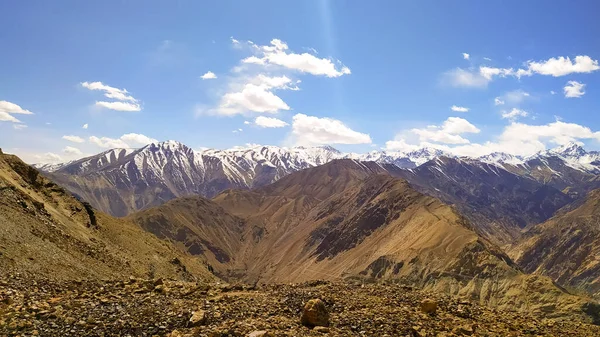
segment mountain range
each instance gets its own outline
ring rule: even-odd
[[[134,150],[114,150],[57,167],[42,175],[13,156],[1,155],[2,193],[7,193],[0,215],[9,223],[9,235],[0,236],[0,264],[11,270],[46,275],[56,268],[66,278],[78,275],[92,278],[147,274],[183,279],[217,279],[255,284],[310,281],[320,279],[336,281],[397,282],[437,293],[451,294],[502,309],[519,310],[554,317],[586,315],[600,322],[599,307],[590,296],[597,296],[600,274],[596,257],[600,233],[596,231],[599,194],[587,185],[596,177],[593,170],[565,164],[572,156],[554,151],[519,162],[490,163],[478,158],[457,158],[440,153],[420,163],[413,157],[410,169],[387,161],[361,161],[327,147],[286,149],[267,147],[221,151],[211,150],[195,151],[175,142],[165,142]],[[540,171],[538,163],[547,164],[547,171],[560,167],[571,170],[549,181],[531,171]],[[124,217],[119,219],[95,209],[95,205],[114,205],[121,202]],[[566,179],[579,171],[583,180]],[[560,190],[560,184],[571,184]]]
[[[58,183],[104,212],[117,216],[124,216],[139,210],[158,205],[177,197],[192,195],[200,195],[210,198],[227,189],[251,189],[269,184],[293,172],[327,163],[333,160],[347,158],[362,161],[372,161],[382,164],[389,164],[409,172],[418,172],[417,168],[437,158],[450,158],[470,163],[477,162],[486,163],[495,170],[502,169],[516,175],[558,189],[572,197],[583,195],[593,188],[600,187],[600,181],[597,174],[600,170],[600,154],[596,152],[586,152],[578,145],[572,144],[524,158],[498,153],[478,158],[458,158],[436,149],[426,148],[410,152],[389,152],[375,151],[365,154],[345,154],[329,146],[285,148],[270,146],[254,146],[224,150],[204,149],[199,152],[174,140],[151,144],[139,149],[112,149],[97,155],[62,164],[46,165],[34,165]]]

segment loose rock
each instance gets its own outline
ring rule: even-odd
[[[323,301],[319,299],[312,299],[307,302],[304,306],[301,319],[301,323],[306,326],[312,326],[310,327],[319,326],[329,326],[329,315],[326,307]]]

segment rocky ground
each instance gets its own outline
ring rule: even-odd
[[[234,286],[223,284],[205,285],[187,282],[131,279],[123,281],[85,281],[58,283],[47,281],[34,281],[18,275],[8,275],[5,279],[0,278],[0,336],[168,336],[173,337],[196,336],[250,336],[254,337],[283,336],[491,336],[600,336],[600,327],[571,320],[557,321],[515,312],[499,311],[455,298],[424,293],[412,288],[395,285],[369,285],[316,282],[293,285],[276,285],[261,287]],[[329,314],[319,318],[329,318],[329,327],[307,327],[301,324],[303,306],[311,299],[322,299]],[[314,309],[322,304],[312,302]]]

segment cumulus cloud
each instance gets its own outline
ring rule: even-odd
[[[129,134],[125,134],[119,138],[102,137],[98,137],[94,136],[89,137],[89,141],[94,144],[100,147],[105,148],[131,148],[137,146],[143,146],[152,143],[158,142],[158,140],[148,137],[142,134],[130,133]]]
[[[207,72],[201,76],[201,79],[205,80],[210,79],[216,79],[217,77],[213,72],[209,71]]]
[[[347,66],[336,67],[336,62],[327,58],[319,58],[309,53],[304,53],[300,54],[289,51],[288,45],[284,42],[278,39],[272,39],[270,45],[260,46],[252,44],[258,55],[251,56],[241,61],[244,63],[265,65],[268,64],[280,66],[285,68],[315,75],[320,75],[330,77],[338,77],[344,75],[351,74],[351,70]]]
[[[10,114],[22,114],[29,115],[33,114],[31,111],[24,109],[20,106],[14,103],[9,102],[4,100],[0,100],[0,112],[2,112]]]
[[[454,105],[450,108],[452,111],[459,112],[468,112],[470,109],[466,107],[463,107]]]
[[[71,142],[78,143],[82,143],[86,141],[82,138],[78,136],[72,135],[65,135],[61,138]]]
[[[564,92],[566,98],[578,98],[584,95],[585,94],[584,87],[585,89],[585,84],[575,81],[568,81],[565,87],[563,88]]]
[[[88,125],[89,126],[87,123],[83,125],[82,128],[84,129],[88,129]]]
[[[249,121],[244,121],[243,123],[246,125],[248,125],[253,124]]]
[[[240,114],[246,112],[275,113],[281,110],[289,110],[290,108],[285,102],[266,87],[248,83],[240,92],[231,92],[226,94],[222,97],[220,106],[217,110],[220,115],[231,115]]]
[[[524,117],[528,116],[528,112],[520,109],[514,108],[512,110],[508,111],[503,111],[502,114],[502,118],[505,119],[513,120],[513,121],[520,117]]]
[[[573,61],[568,57],[551,58],[545,61],[540,61],[536,62],[532,61],[528,62],[528,70],[527,76],[531,73],[535,73],[543,75],[549,75],[555,77],[565,76],[574,73],[590,73],[600,69],[598,62],[598,60],[593,60],[590,56],[581,55],[575,57]]]
[[[69,146],[66,146],[63,150],[64,153],[68,155],[82,155],[82,151],[77,148]]]
[[[258,75],[245,80],[246,83],[242,86],[241,90],[236,90],[226,93],[221,99],[220,105],[215,109],[207,111],[209,114],[214,113],[227,116],[251,112],[264,113],[276,113],[281,110],[290,110],[290,107],[278,96],[273,92],[276,90],[298,90],[297,86],[292,84],[292,80],[286,76],[276,76],[270,77],[263,74]]]
[[[258,126],[264,128],[280,128],[284,127],[288,125],[288,123],[276,118],[262,116],[258,116],[255,120],[254,123]]]
[[[30,111],[25,109],[18,105],[14,103],[3,100],[0,100],[0,121],[3,121],[17,123],[21,123],[20,120],[13,116],[13,114],[18,114],[29,115],[34,114]]]
[[[496,140],[483,143],[474,143],[450,145],[431,142],[409,142],[405,136],[405,133],[401,133],[397,138],[386,143],[386,149],[393,150],[408,151],[427,146],[439,149],[460,156],[480,156],[489,154],[495,152],[504,152],[515,155],[528,156],[544,150],[549,146],[563,145],[571,142],[575,142],[588,139],[594,139],[600,141],[600,131],[593,131],[588,127],[573,123],[568,123],[558,120],[552,123],[540,125],[534,125],[512,122],[504,128],[503,132],[498,136]]]
[[[10,114],[2,111],[0,111],[0,121],[3,121],[17,123],[19,123],[22,122]]]
[[[146,145],[152,143],[156,143],[159,141],[155,139],[141,134],[131,133],[127,133],[120,137],[120,139],[128,144],[133,145]]]
[[[355,131],[348,127],[342,122],[338,120],[324,117],[309,116],[304,114],[297,114],[293,117],[292,128],[292,137],[297,145],[343,144],[369,144],[373,142],[368,134]]]
[[[462,55],[465,60],[469,60],[470,56],[468,53],[462,53]]]
[[[431,125],[425,128],[419,129],[415,128],[410,130],[412,133],[417,135],[421,142],[437,142],[447,144],[464,144],[469,143],[468,139],[462,137],[461,134],[468,133],[479,133],[480,131],[478,128],[465,119],[457,117],[449,117],[441,126]]]
[[[90,90],[103,92],[105,97],[117,100],[113,102],[101,101],[96,101],[94,105],[101,107],[118,111],[126,111],[128,112],[141,110],[138,100],[131,96],[126,89],[120,89],[106,85],[101,82],[82,82],[81,86]]]

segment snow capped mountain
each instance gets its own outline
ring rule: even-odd
[[[495,152],[488,155],[485,155],[478,158],[477,159],[483,162],[491,164],[500,165],[505,164],[503,163],[514,165],[521,165],[525,162],[523,157],[513,155],[501,152]]]

